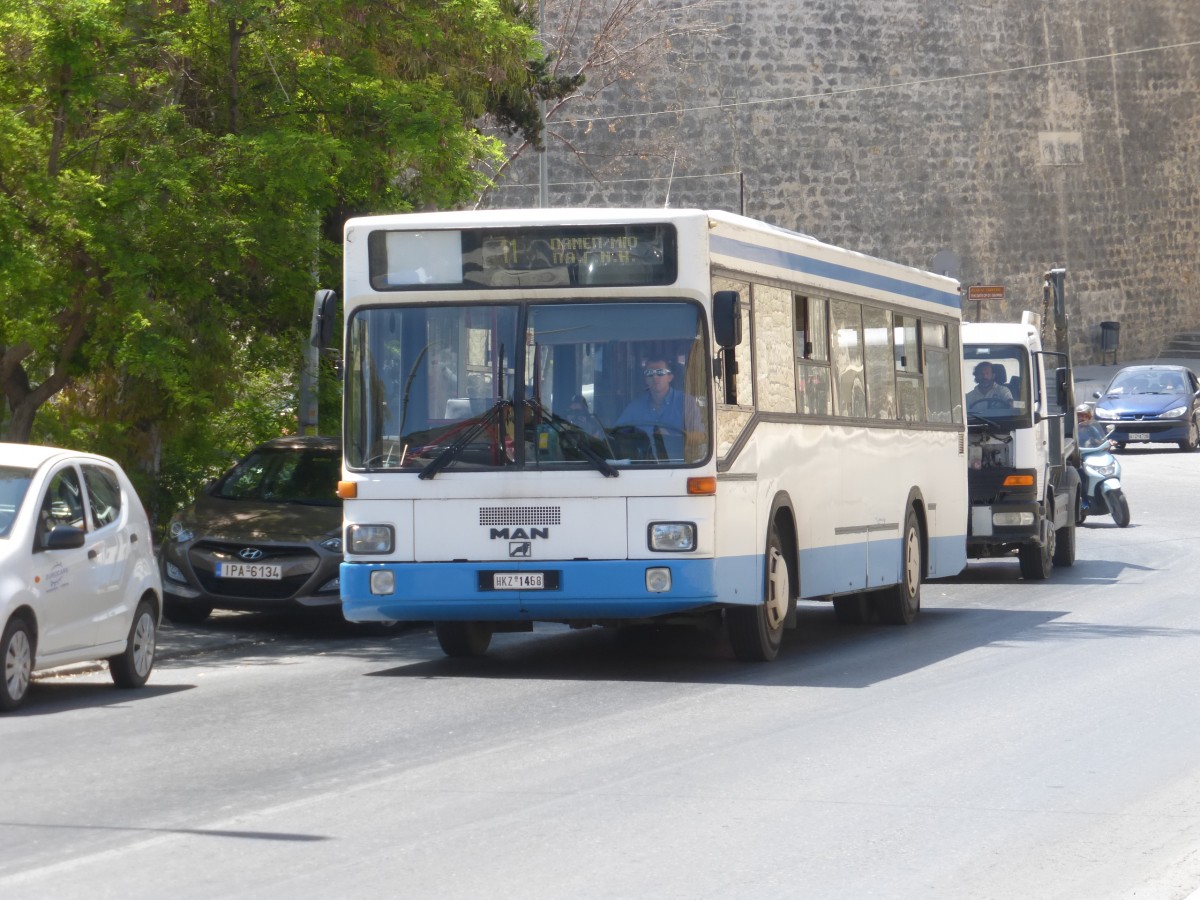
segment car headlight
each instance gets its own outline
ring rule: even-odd
[[[1116,417],[1113,411],[1103,406],[1096,406],[1094,410],[1094,415],[1101,418],[1111,419]]]
[[[1158,418],[1177,418],[1185,416],[1188,411],[1188,407],[1185,405],[1181,405],[1159,414]]]
[[[388,525],[360,524],[352,524],[346,528],[346,545],[351,554],[387,554],[392,552],[394,547],[394,535],[392,527]]]
[[[340,535],[336,535],[328,538],[321,542],[321,546],[332,552],[339,553],[342,551],[342,539]]]
[[[685,552],[694,550],[696,546],[696,527],[694,523],[688,522],[660,522],[650,524],[648,531],[648,545],[650,550],[662,552]]]

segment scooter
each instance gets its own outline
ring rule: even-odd
[[[1112,444],[1103,430],[1093,424],[1080,426],[1078,435],[1082,467],[1081,476],[1082,494],[1077,516],[1077,525],[1082,525],[1089,515],[1111,515],[1117,526],[1127,527],[1131,520],[1129,507],[1120,483],[1121,465],[1111,451]]]

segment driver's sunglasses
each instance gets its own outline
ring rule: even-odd
[[[670,369],[666,368],[647,368],[643,370],[643,374],[645,377],[658,376],[666,376],[672,374]]]

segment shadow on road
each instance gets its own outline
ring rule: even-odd
[[[55,714],[72,710],[105,708],[110,709],[120,709],[160,697],[193,689],[195,685],[156,683],[157,670],[151,676],[151,681],[144,687],[132,690],[117,689],[112,684],[83,680],[70,673],[38,677],[30,695],[30,701],[17,710],[3,714],[5,719]]]
[[[371,676],[416,679],[459,678],[734,684],[788,687],[864,688],[979,649],[1021,645],[1044,640],[1071,640],[1113,637],[1177,636],[1172,630],[1136,628],[1099,628],[1088,624],[1058,622],[1069,612],[931,608],[923,610],[917,622],[908,628],[879,625],[849,626],[838,623],[827,605],[810,605],[801,610],[798,630],[787,633],[779,657],[769,665],[736,662],[721,634],[671,628],[630,638],[613,630],[557,631],[539,626],[533,635],[496,635],[487,656],[479,659],[442,658],[432,631],[410,635],[408,649],[420,655],[429,654],[434,657],[367,673]]]

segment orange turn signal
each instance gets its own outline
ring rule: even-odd
[[[1035,484],[1034,476],[1030,475],[1008,475],[1002,484],[1006,487],[1033,487]]]
[[[343,500],[356,498],[357,494],[357,482],[349,481],[339,481],[337,484],[337,496]]]
[[[690,495],[715,495],[717,483],[715,476],[701,476],[687,478],[687,493]]]

